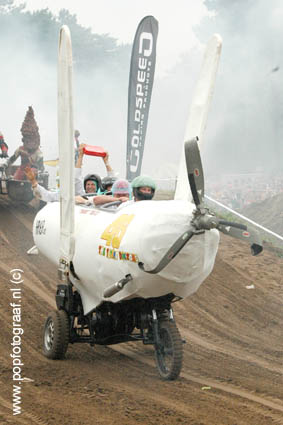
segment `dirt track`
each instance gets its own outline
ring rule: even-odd
[[[91,347],[84,344],[69,346],[66,359],[62,361],[50,361],[42,355],[42,327],[48,313],[55,305],[56,269],[41,256],[29,256],[25,253],[33,244],[31,230],[34,213],[25,207],[12,208],[5,198],[0,196],[0,269],[1,275],[0,342],[0,424],[55,425],[165,424],[220,425],[260,425],[283,424],[283,267],[281,259],[266,251],[256,258],[250,256],[248,246],[228,238],[222,237],[215,270],[194,296],[175,305],[175,316],[180,332],[187,342],[184,347],[184,363],[181,377],[175,382],[160,381],[154,362],[153,349],[138,343],[122,344],[116,347]],[[22,383],[22,413],[15,417],[12,413],[12,360],[10,356],[12,336],[12,308],[11,269],[21,269],[24,281],[21,285],[22,325],[24,332],[22,339],[23,376],[30,379]]]

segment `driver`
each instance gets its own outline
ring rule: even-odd
[[[39,147],[40,145],[40,137],[37,124],[34,117],[34,113],[33,109],[30,105],[21,128],[23,146],[20,146],[8,160],[6,164],[7,167],[14,163],[20,155],[21,159],[21,165],[16,171],[14,175],[14,179],[21,180],[25,180],[26,178],[24,169],[28,166],[37,174],[38,170],[44,171],[43,159],[43,155]]]
[[[127,180],[118,180],[113,184],[112,188],[112,192],[113,196],[104,195],[96,196],[93,200],[95,206],[97,206],[112,202],[119,200],[123,202],[128,201],[132,199],[132,192],[133,190],[134,200],[136,202],[144,200],[151,200],[155,194],[156,186],[155,182],[151,177],[143,175],[137,177],[133,180],[131,185]],[[123,198],[127,195],[127,199]]]
[[[148,200],[152,200],[153,197],[155,193],[156,187],[156,185],[154,181],[151,177],[144,175],[140,175],[142,176],[135,177],[131,184],[135,201]]]

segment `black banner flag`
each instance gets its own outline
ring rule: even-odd
[[[137,29],[134,40],[132,51],[130,71],[128,95],[128,114],[127,137],[127,173],[126,178],[131,181],[140,174],[146,134],[149,110],[154,77],[156,57],[156,46],[158,31],[158,21],[152,16],[146,16],[140,23]]]

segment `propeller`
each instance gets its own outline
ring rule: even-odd
[[[204,194],[204,178],[202,164],[200,154],[197,143],[199,137],[197,137],[185,143],[185,155],[187,168],[188,180],[190,185],[191,191],[195,205],[199,209],[202,205]]]
[[[258,255],[263,249],[259,234],[256,230],[249,230],[246,225],[227,221],[221,219],[215,215],[203,204],[204,194],[204,177],[197,137],[185,142],[185,156],[187,168],[188,179],[192,195],[196,208],[193,214],[193,217],[188,228],[175,242],[163,257],[155,268],[151,270],[145,270],[143,262],[138,264],[143,271],[153,274],[159,273],[181,250],[192,237],[193,235],[202,233],[206,230],[217,229],[223,233],[236,238],[249,242],[251,246],[251,251],[252,255]]]
[[[193,139],[185,142],[185,154],[188,173],[188,177],[193,198],[196,206],[196,210],[194,216],[193,223],[198,230],[209,230],[215,228],[227,235],[249,242],[251,246],[251,251],[252,255],[257,255],[263,250],[259,234],[256,230],[248,229],[246,225],[238,223],[226,221],[219,218],[210,212],[209,209],[203,206],[204,188],[204,179],[199,148],[197,143],[198,139],[197,137]]]

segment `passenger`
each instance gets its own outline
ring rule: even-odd
[[[100,189],[100,192],[102,188],[102,184],[100,176],[96,174],[88,174],[84,179],[84,185],[83,183],[84,191],[87,194],[92,194],[97,193]]]
[[[0,131],[0,149],[1,147],[2,156],[3,158],[7,158],[8,156],[8,145],[5,143],[3,134]]]
[[[14,179],[21,180],[25,180],[26,178],[25,171],[24,171],[27,166],[31,167],[32,171],[37,174],[38,170],[44,171],[43,159],[43,155],[39,147],[40,145],[40,137],[37,124],[34,117],[34,112],[32,107],[30,106],[27,112],[23,123],[21,129],[23,146],[20,146],[8,160],[6,165],[9,166],[15,162],[20,155],[21,159],[21,165],[16,171],[14,175]]]
[[[120,180],[116,180],[112,187],[112,196],[106,195],[98,195],[92,199],[95,206],[98,206],[117,201],[126,202],[132,199],[132,189],[130,184],[127,180],[121,179]]]
[[[24,170],[25,174],[27,178],[30,182],[32,186],[34,197],[45,202],[52,202],[59,201],[60,199],[60,193],[59,191],[55,191],[53,192],[46,189],[42,186],[38,184],[36,177],[36,174],[30,166],[26,166]]]
[[[100,194],[109,194],[109,195],[113,192],[111,192],[113,184],[114,184],[117,179],[116,177],[107,176],[103,178],[102,179],[102,190]]]
[[[82,163],[84,155],[84,150],[85,144],[79,144],[79,152],[78,159],[75,166],[75,190],[76,194],[84,195],[86,193],[94,193],[98,192],[99,193],[103,192],[101,178],[96,174],[88,174],[82,181],[81,173]],[[112,168],[109,163],[109,156],[108,151],[105,157],[102,157],[106,168],[108,177],[114,177],[114,172]],[[96,191],[94,186],[94,185],[96,186]]]
[[[102,189],[102,185],[100,177],[96,174],[90,174],[85,177],[83,185],[80,176],[81,172],[82,160],[84,155],[83,150],[84,144],[79,145],[79,156],[75,168],[75,196],[84,196],[87,194],[91,194],[96,193]],[[46,202],[55,202],[60,200],[60,191],[53,192],[46,189],[39,185],[36,179],[36,176],[28,166],[25,170],[25,174],[32,184],[33,191],[35,197],[40,199]],[[107,161],[103,162],[107,162],[108,170],[108,174],[113,173],[112,169]]]
[[[144,175],[142,175],[137,177],[133,180],[131,184],[135,201],[147,200],[151,200],[153,197],[155,193],[156,187],[156,185],[154,181],[151,177]]]
[[[133,199],[132,198],[132,189],[130,183],[125,179],[118,179],[120,180],[116,180],[112,187],[112,191],[113,197],[120,199],[125,197],[129,200]]]
[[[33,191],[35,198],[39,199],[45,202],[59,202],[60,200],[60,193],[59,191],[53,192],[44,188],[43,186],[39,185],[36,179],[36,175],[35,174],[30,167],[26,167],[25,169],[25,173],[28,179],[31,183]],[[75,203],[78,204],[93,205],[93,203],[87,199],[86,199],[79,195],[75,195]]]
[[[75,196],[80,196],[82,197],[88,194],[99,193],[104,193],[104,187],[102,184],[100,177],[96,174],[90,174],[85,177],[83,184],[81,178],[81,172],[82,162],[84,155],[83,149],[86,144],[81,144],[79,147],[79,154],[78,159],[75,166]],[[55,192],[47,190],[37,183],[36,177],[28,166],[25,171],[25,174],[32,184],[34,196],[46,202],[52,202],[60,200],[60,192],[58,191]],[[109,163],[109,156],[107,152],[107,156],[103,158],[108,174],[107,179],[108,177],[113,183],[115,179],[114,172]],[[97,205],[105,203],[101,198]],[[88,199],[84,201],[87,204],[91,202]],[[109,188],[110,185],[106,186]],[[106,197],[109,199],[109,196]]]
[[[131,189],[133,189],[134,200],[135,202],[143,200],[151,200],[155,194],[156,186],[154,181],[151,177],[143,175],[145,176],[139,176],[134,179],[131,185]],[[113,184],[112,191],[113,196],[103,195],[99,196],[99,195],[94,198],[93,202],[97,206],[112,202],[119,200],[126,202],[132,198],[132,190],[128,190],[128,185],[130,185],[127,180],[118,180]],[[123,187],[122,191],[119,188],[117,193],[117,186]],[[127,199],[123,199],[126,193]]]

